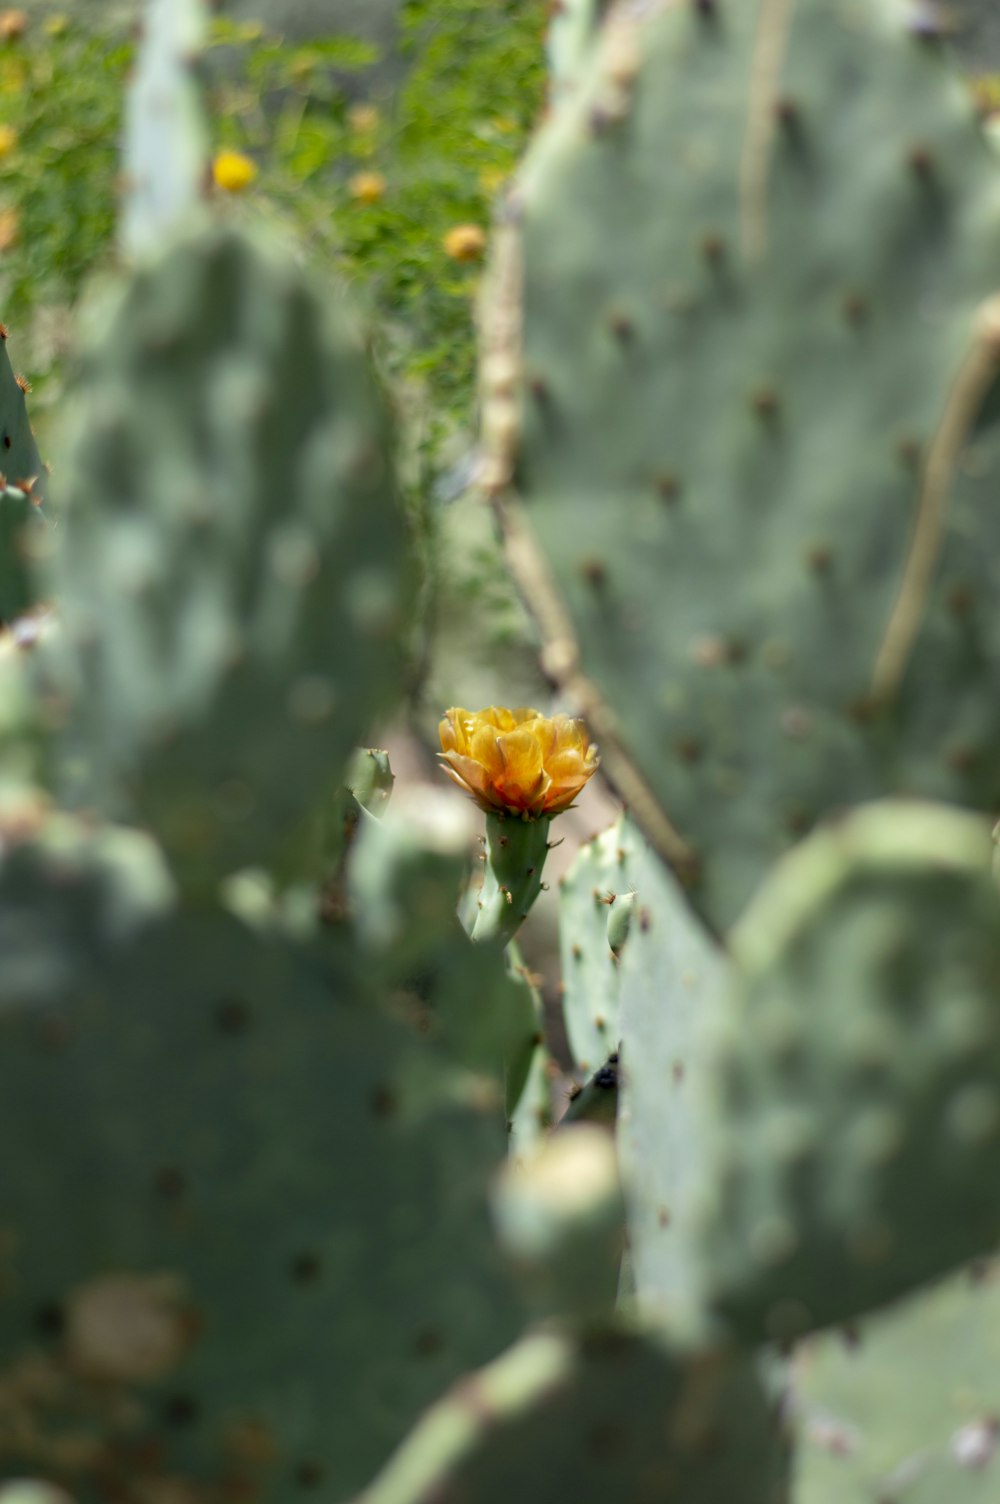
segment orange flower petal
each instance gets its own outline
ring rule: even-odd
[[[561,714],[548,719],[531,707],[509,708],[492,706],[475,713],[456,706],[448,710],[439,725],[444,770],[486,810],[500,809],[531,818],[554,815],[569,807],[598,766],[599,759],[582,722]]]

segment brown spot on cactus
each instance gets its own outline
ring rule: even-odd
[[[629,316],[620,311],[613,311],[609,316],[609,326],[616,339],[622,344],[627,344],[633,339],[635,332],[635,325]]]
[[[711,266],[717,266],[721,264],[725,257],[726,246],[723,237],[716,232],[708,232],[702,237],[699,247],[699,252],[702,258]]]
[[[156,1195],[165,1200],[174,1200],[183,1194],[186,1189],[186,1181],[182,1172],[174,1166],[167,1166],[158,1170],[154,1178],[154,1188]]]
[[[216,1027],[220,1033],[230,1036],[246,1033],[250,1023],[250,1010],[244,1002],[234,999],[226,999],[218,1006],[215,1016]]]
[[[308,1489],[320,1486],[325,1481],[325,1472],[323,1466],[315,1461],[306,1461],[298,1465],[295,1472],[295,1482],[299,1487]]]
[[[65,1341],[70,1366],[94,1379],[131,1383],[153,1383],[165,1377],[179,1364],[196,1339],[201,1326],[178,1281],[173,1275],[114,1274],[103,1276],[79,1286],[71,1293],[67,1306]]]
[[[674,745],[674,749],[678,758],[683,762],[689,765],[694,765],[702,760],[704,753],[704,746],[701,740],[693,736],[685,736],[678,739]]]
[[[780,405],[778,395],[772,386],[761,386],[751,393],[750,402],[753,411],[766,423],[770,424],[775,422],[779,414]]]
[[[310,1252],[301,1252],[293,1258],[290,1271],[292,1281],[299,1285],[314,1284],[320,1276],[322,1267],[318,1256]]]
[[[847,323],[853,327],[859,327],[868,321],[869,307],[867,300],[860,294],[855,291],[845,296],[841,305],[843,316]]]
[[[387,1119],[395,1115],[398,1105],[397,1097],[393,1090],[385,1085],[375,1087],[370,1098],[371,1111],[376,1118]]]
[[[945,604],[950,614],[960,619],[968,616],[974,604],[974,597],[970,588],[964,584],[956,584],[949,589],[945,598]]]
[[[828,544],[818,544],[809,548],[806,554],[806,564],[812,572],[819,575],[825,575],[829,573],[832,565],[833,557],[833,552]]]
[[[662,471],[654,479],[654,484],[661,499],[670,504],[674,503],[679,499],[681,491],[681,483],[679,478],[673,471]]]
[[[787,96],[783,96],[774,102],[774,115],[776,120],[789,135],[797,132],[801,125],[802,119],[801,108],[797,100]]]
[[[909,470],[915,470],[921,460],[922,447],[919,441],[911,436],[904,436],[897,442],[896,449],[897,458],[904,467]]]
[[[907,155],[907,165],[917,179],[926,182],[933,176],[935,163],[933,154],[927,145],[921,143],[911,147]]]
[[[606,567],[603,561],[595,557],[591,557],[582,561],[580,565],[580,573],[587,584],[596,589],[600,588],[606,583],[607,573]]]

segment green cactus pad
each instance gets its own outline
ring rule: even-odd
[[[676,1500],[680,1504],[783,1504],[784,1450],[770,1409],[750,1359],[714,1353],[687,1356],[671,1353],[647,1339],[623,1331],[598,1329],[583,1339],[551,1331],[529,1335],[486,1369],[467,1377],[434,1408],[356,1504],[502,1504],[526,1494],[539,1504],[571,1499],[576,1504],[664,1504]]]
[[[396,501],[387,417],[338,299],[320,299],[293,261],[225,229],[209,229],[173,248],[161,261],[138,272],[82,362],[61,470],[66,518],[56,571],[78,713],[91,753],[90,803],[107,808],[123,789],[189,882],[206,888],[242,865],[266,864],[332,785],[373,718],[397,693],[411,576],[404,523]]]
[[[16,375],[11,363],[8,347],[8,331],[0,324],[0,473],[10,485],[33,483],[33,490],[37,498],[42,495],[45,487],[45,468],[38,450],[28,416],[25,395],[26,384]]]
[[[705,1208],[700,1232],[708,1300],[744,1338],[782,1337],[853,1317],[993,1248],[1000,1234],[1000,1204],[994,1173],[1000,1130],[1000,912],[990,868],[992,847],[988,822],[952,809],[899,801],[869,806],[813,836],[781,865],[733,933],[734,981],[713,1045],[704,1129],[713,1137],[704,1180],[717,1192]]]
[[[620,904],[627,904],[629,884],[625,874],[626,849],[624,824],[621,820],[582,846],[559,884],[559,934],[562,982],[562,1006],[569,1046],[578,1070],[592,1073],[619,1044],[619,966],[608,939],[610,920]]]
[[[678,1332],[700,1327],[703,1303],[700,1263],[694,1241],[695,1220],[708,1173],[701,1110],[708,1084],[708,1024],[721,1006],[727,971],[727,960],[692,913],[676,881],[642,839],[629,832],[626,874],[636,894],[632,928],[620,962],[623,1081],[618,1133],[628,1200],[632,1266],[640,1312]]]
[[[999,285],[1000,168],[986,147],[971,103],[937,50],[907,29],[899,6],[880,0],[850,8],[812,0],[791,6],[712,2],[615,7],[580,89],[556,111],[528,159],[512,197],[485,331],[484,412],[495,486],[513,475],[525,508],[510,507],[511,556],[549,641],[547,667],[580,693],[611,773],[663,852],[698,877],[692,898],[717,929],[729,927],[777,855],[832,808],[899,791],[991,809],[1000,805],[1000,700],[981,686],[1000,672],[1000,631],[991,605],[999,537],[994,497],[1000,468],[996,403],[960,453],[998,359],[995,320],[977,317]],[[919,508],[923,518],[944,504],[945,529],[917,615],[922,626],[897,693],[870,694]],[[646,797],[634,799],[619,774],[624,765]],[[521,373],[517,411],[509,394]]]
[[[517,962],[498,941],[473,944],[456,917],[456,901],[466,878],[473,826],[467,806],[440,792],[422,787],[401,796],[381,820],[364,816],[350,858],[348,884],[369,976],[421,1030],[444,1047],[467,1069],[495,1077],[502,1087],[508,1114],[512,1114],[523,1091],[540,1035],[540,1004]]]
[[[795,1497],[798,1504],[872,1504],[881,1500],[915,1504],[993,1504],[1000,1490],[1000,1291],[995,1266],[965,1272],[842,1333],[831,1333],[804,1344],[796,1354],[792,1370],[799,1437]]]
[[[249,932],[222,914],[170,918],[147,927],[69,1007],[41,1012],[23,988],[5,995],[0,1017],[0,1137],[13,1151],[5,1161],[0,1309],[0,1380],[5,1396],[23,1394],[25,1424],[17,1431],[0,1426],[0,1476],[37,1475],[64,1486],[78,1504],[106,1504],[111,1497],[252,1498],[290,1504],[312,1486],[332,1504],[348,1500],[445,1385],[513,1339],[524,1318],[493,1245],[485,1187],[506,1146],[502,1115],[410,1031],[373,1008],[352,959],[334,947],[320,956]],[[50,1384],[30,1387],[40,1371]]]
[[[38,598],[32,567],[33,546],[45,525],[37,502],[28,491],[12,487],[0,488],[0,628],[30,610]]]

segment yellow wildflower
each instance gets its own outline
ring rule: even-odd
[[[387,187],[386,179],[379,172],[367,171],[355,174],[348,181],[348,191],[355,200],[365,204],[373,204],[378,202],[385,194]]]
[[[475,713],[458,707],[449,709],[439,725],[444,771],[488,812],[503,810],[529,819],[555,815],[568,808],[600,764],[595,746],[591,744],[583,722],[560,714],[548,719],[532,708],[508,709],[494,706]]]
[[[442,244],[447,255],[453,259],[462,262],[471,262],[480,260],[485,251],[487,240],[485,231],[479,226],[472,224],[463,224],[453,228],[444,236]]]
[[[6,158],[13,152],[18,140],[18,133],[11,125],[0,125],[0,159]]]
[[[213,178],[216,185],[227,192],[234,193],[242,191],[252,184],[258,175],[258,168],[251,158],[242,153],[231,150],[222,150],[216,156],[213,163]]]
[[[374,105],[361,103],[351,107],[347,113],[347,120],[348,128],[355,134],[371,134],[376,130],[380,119],[379,111]]]
[[[496,167],[489,167],[481,170],[478,176],[479,185],[485,193],[492,195],[498,192],[509,179],[511,174],[507,169]]]

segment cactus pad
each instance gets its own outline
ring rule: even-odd
[[[734,982],[717,1034],[709,1076],[713,1089],[705,1124],[714,1141],[706,1176],[719,1192],[702,1226],[706,1283],[711,1301],[745,1338],[778,1337],[849,1319],[993,1247],[1000,1229],[1000,1202],[992,1175],[1000,1133],[1000,912],[990,868],[992,849],[988,822],[939,806],[889,802],[865,807],[836,826],[817,833],[785,860],[733,933]]]
[[[510,506],[512,558],[549,640],[546,666],[580,695],[611,773],[663,851],[698,877],[693,899],[718,930],[733,921],[774,859],[831,808],[899,791],[991,809],[1000,803],[1000,699],[981,688],[1000,674],[1000,638],[990,606],[999,538],[993,496],[1000,467],[996,405],[981,402],[996,369],[1000,174],[967,97],[934,47],[910,31],[891,0],[849,8],[827,2],[653,4],[614,7],[580,88],[554,113],[518,179],[485,331],[484,408],[495,486],[514,476],[524,507]],[[871,695],[918,513],[944,522],[918,602],[916,640],[890,691]],[[648,796],[632,798],[615,764],[627,766]]]
[[[332,784],[376,713],[391,699],[401,666],[401,633],[409,598],[410,575],[405,530],[394,487],[387,417],[337,300],[321,301],[294,263],[229,230],[213,228],[183,242],[136,275],[82,362],[61,470],[67,515],[56,574],[82,728],[90,743],[93,784],[88,803],[107,808],[123,786],[142,819],[153,825],[169,854],[192,882],[208,886],[239,866],[265,863]]]

